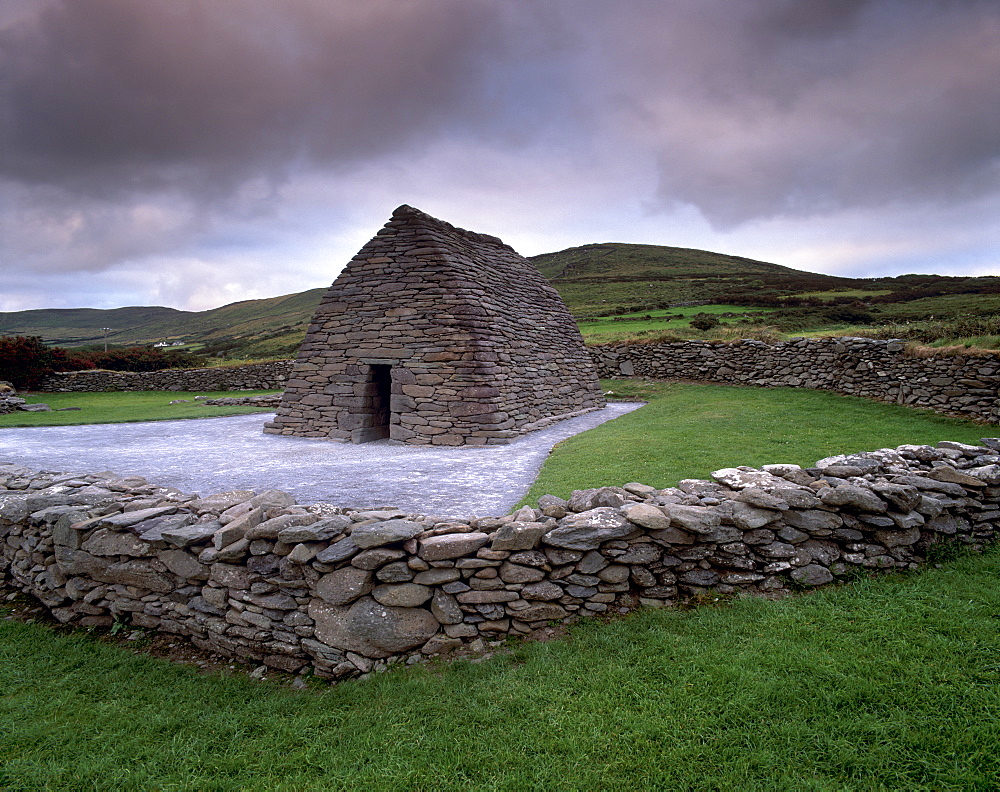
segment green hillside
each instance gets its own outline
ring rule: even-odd
[[[199,349],[233,344],[248,349],[257,345],[265,355],[270,347],[286,347],[299,343],[326,288],[318,288],[299,293],[270,298],[241,301],[206,311],[192,312],[160,307],[131,307],[107,310],[91,309],[45,309],[0,313],[0,334],[41,336],[47,343],[70,347],[104,342],[104,328],[108,327],[107,341],[117,345],[181,342]]]
[[[581,246],[554,253],[540,255],[530,259],[558,290],[576,317],[608,315],[625,311],[664,307],[681,302],[706,300],[742,304],[743,297],[767,289],[779,294],[850,289],[869,282],[799,271],[779,265],[741,257],[694,249],[638,244],[602,243]]]
[[[747,333],[752,325],[768,325],[761,332],[785,334],[885,334],[926,342],[1000,343],[1000,277],[963,278],[926,275],[856,279],[806,272],[767,262],[701,250],[642,244],[603,243],[580,246],[530,259],[553,284],[591,341],[649,338],[666,331],[694,337],[715,337],[691,331],[690,322],[700,311],[720,317],[722,330]],[[206,311],[192,312],[160,307],[132,307],[109,310],[57,309],[0,313],[0,334],[35,335],[54,345],[79,346],[103,343],[105,327],[109,344],[121,345],[165,342],[213,356],[232,359],[287,357],[295,354],[325,288],[271,298],[241,301]]]

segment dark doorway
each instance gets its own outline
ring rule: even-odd
[[[390,365],[371,365],[370,379],[371,387],[370,392],[372,425],[371,439],[388,438],[389,430],[391,412],[390,403],[392,378]]]

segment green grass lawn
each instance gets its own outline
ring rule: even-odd
[[[524,502],[532,504],[544,493],[567,498],[572,490],[638,481],[659,488],[673,485],[682,478],[707,478],[712,470],[740,465],[758,466],[771,463],[792,463],[808,466],[820,458],[834,454],[892,447],[905,443],[933,443],[945,439],[974,443],[984,436],[996,434],[997,428],[919,410],[821,391],[790,388],[762,388],[676,383],[655,383],[638,380],[604,380],[601,385],[617,399],[650,401],[643,408],[561,442],[549,457]]]
[[[698,331],[690,327],[691,318],[700,313],[717,315],[722,313],[757,314],[763,318],[771,309],[752,308],[720,304],[645,311],[622,315],[626,317],[643,317],[649,315],[651,319],[645,320],[615,321],[615,317],[601,317],[588,321],[579,321],[578,325],[585,341],[590,344],[620,342],[632,338],[640,339],[672,330],[685,337],[705,337],[713,334]],[[719,318],[724,326],[733,326],[739,322],[739,318]],[[664,316],[676,316],[683,313],[684,319],[665,319]]]
[[[299,690],[242,676],[209,675],[100,642],[87,633],[61,634],[44,625],[0,619],[0,789],[328,790],[333,789],[747,789],[992,789],[1000,773],[1000,553],[996,549],[921,572],[870,579],[777,602],[750,598],[689,610],[644,610],[624,618],[580,623],[564,638],[546,643],[519,644],[485,662],[402,668],[362,681]],[[605,381],[620,397],[649,399],[645,408],[564,442],[552,453],[535,490],[565,495],[575,488],[636,480],[662,486],[724,466],[790,461],[806,465],[827,454],[948,438],[973,442],[992,428],[899,407],[815,391],[633,382]]]
[[[520,645],[490,661],[404,669],[328,688],[300,691],[243,677],[208,676],[78,635],[59,635],[45,626],[0,620],[0,787],[5,789],[370,790],[791,789],[995,789],[1000,770],[1000,553],[993,551],[916,574],[879,578],[776,602],[753,598],[689,611],[646,611],[606,623],[580,623],[561,641]]]
[[[276,391],[137,391],[133,392],[62,393],[33,394],[25,397],[28,403],[46,403],[55,411],[34,413],[20,411],[0,416],[0,429],[7,427],[60,426],[100,423],[112,423],[212,417],[250,413],[269,412],[267,408],[210,406],[193,401],[198,394],[210,398],[254,396]],[[79,411],[55,412],[62,407],[80,407]],[[172,404],[168,402],[181,399],[190,400],[188,404]]]

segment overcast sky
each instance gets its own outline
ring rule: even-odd
[[[526,256],[593,242],[638,242],[708,249],[814,271],[862,277],[913,272],[1000,275],[1000,6],[997,0],[272,0],[1,0],[0,5],[0,309],[158,305],[197,310],[326,285],[403,202],[465,228],[498,236]]]

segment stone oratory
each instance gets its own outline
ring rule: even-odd
[[[268,433],[360,443],[384,438],[413,445],[476,446],[500,444],[554,422],[602,407],[604,402],[593,363],[575,322],[556,291],[532,264],[496,237],[465,231],[404,204],[350,262],[322,299],[301,347],[275,419],[264,426]]]

